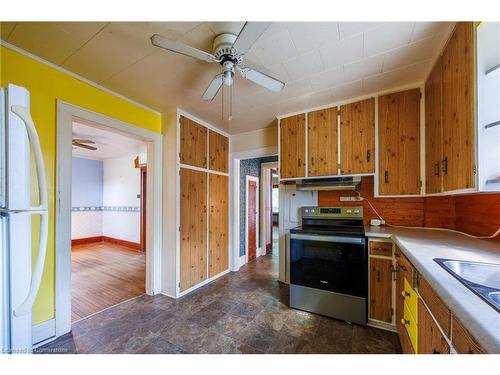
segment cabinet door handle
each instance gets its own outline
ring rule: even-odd
[[[313,165],[315,165],[314,158],[315,157],[311,157],[311,165],[315,166]]]
[[[441,352],[435,349],[433,349],[433,354],[441,354]]]
[[[402,318],[401,320],[401,324],[404,325],[410,325],[410,321],[406,319]]]
[[[385,183],[389,183],[389,172],[386,170],[384,174],[384,181]]]
[[[446,156],[442,161],[441,167],[443,174],[447,175],[448,169],[448,160]]]
[[[405,298],[410,296],[411,294],[409,292],[403,291],[401,293],[403,297],[404,300]]]
[[[434,165],[434,174],[435,176],[439,176],[440,174],[439,161],[437,161]]]
[[[380,271],[377,271],[376,281],[379,282],[380,282]]]
[[[367,150],[366,156],[367,162],[370,162],[371,156],[371,154],[370,150]]]
[[[298,158],[298,167],[301,167],[301,158]]]

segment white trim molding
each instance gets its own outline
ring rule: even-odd
[[[161,291],[162,225],[162,145],[163,139],[162,135],[122,121],[58,100],[57,105],[57,139],[56,162],[56,230],[55,311],[55,320],[56,338],[71,331],[71,189],[72,123],[75,118],[82,119],[91,126],[130,136],[147,144],[148,175],[147,188],[147,222],[146,235],[148,246],[146,253],[146,293],[152,295]]]
[[[256,213],[255,212],[256,220],[255,230],[256,238],[256,258],[260,255],[259,242],[260,244],[259,227],[259,219],[260,211],[259,202],[260,178],[248,175],[246,175],[245,186],[245,203],[246,201],[245,210],[245,259],[248,264],[248,239],[249,235],[248,224],[248,214],[249,202],[248,198],[249,196],[248,192],[249,182],[256,182],[256,203],[255,201]]]
[[[33,325],[32,331],[32,341],[34,348],[47,343],[55,339],[56,333],[56,324],[55,319],[51,319],[35,325]]]

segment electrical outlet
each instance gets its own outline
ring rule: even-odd
[[[363,201],[363,198],[358,196],[341,196],[340,199],[341,202],[360,201]]]

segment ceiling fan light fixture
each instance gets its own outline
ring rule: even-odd
[[[233,80],[234,74],[233,70],[226,70],[225,72],[224,70],[223,81],[224,85],[228,86],[228,87],[232,85],[233,84]]]

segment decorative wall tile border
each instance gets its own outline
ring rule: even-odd
[[[87,206],[85,207],[72,207],[72,212],[98,211],[102,211],[123,212],[140,212],[140,207],[130,206]]]

